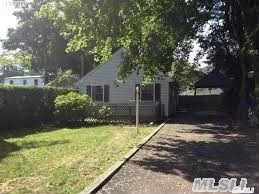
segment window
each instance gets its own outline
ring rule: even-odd
[[[102,102],[103,100],[103,87],[101,86],[92,86],[92,99],[93,101],[97,101]]]
[[[154,98],[154,86],[153,84],[149,84],[147,85],[141,86],[140,89],[140,97],[141,101],[152,101],[154,100],[153,96]],[[135,100],[136,98],[136,89],[135,90]],[[136,88],[137,87],[139,84],[136,84]]]
[[[27,80],[23,80],[23,85],[27,85]]]
[[[110,87],[109,85],[99,86],[92,86],[88,85],[87,87],[86,85],[86,94],[91,97],[93,101],[102,102],[109,102],[110,94]]]
[[[38,79],[34,79],[34,85],[37,86],[38,86]]]
[[[141,87],[141,100],[144,101],[153,101],[153,84],[148,84],[150,85],[145,85]]]
[[[13,80],[10,80],[9,83],[10,84],[12,85],[14,83]]]
[[[140,89],[140,99],[143,101],[153,101],[154,99],[153,100],[154,94],[154,86],[153,84],[149,84],[147,85],[141,86]],[[135,97],[136,95],[136,90],[135,92]],[[137,83],[136,87],[138,85]],[[136,97],[135,98],[136,100]]]

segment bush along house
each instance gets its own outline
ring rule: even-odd
[[[141,74],[133,73],[123,82],[119,84],[116,80],[120,66],[123,62],[123,57],[126,52],[124,48],[120,48],[115,52],[107,62],[99,65],[83,77],[76,83],[76,87],[83,93],[89,95],[94,103],[102,105],[110,106],[112,115],[111,114],[112,119],[119,120],[128,120],[132,121],[135,119],[136,105],[136,86],[140,85],[140,106],[139,113],[140,121],[144,122],[157,121],[170,116],[175,113],[176,109],[177,95],[177,90],[176,83],[169,76],[161,74],[156,76],[155,77],[152,82],[143,85],[140,81],[144,79]]]

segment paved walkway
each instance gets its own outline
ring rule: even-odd
[[[110,193],[115,194],[183,194],[191,193],[193,179],[197,177],[212,177],[218,179],[222,177],[229,178],[234,177],[239,178],[243,177],[248,178],[248,182],[251,186],[255,186],[259,181],[255,179],[258,175],[258,169],[256,169],[256,139],[255,130],[240,130],[236,131],[228,128],[224,123],[218,123],[212,120],[208,121],[185,116],[172,121],[165,125],[162,130],[129,161],[112,177],[110,181],[99,190],[98,194],[106,194]],[[219,117],[216,121],[222,120]]]

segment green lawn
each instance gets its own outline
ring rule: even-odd
[[[100,175],[117,161],[121,159],[130,149],[139,143],[142,139],[153,131],[154,128],[148,127],[140,128],[140,132],[137,136],[135,127],[116,125],[106,125],[106,126],[72,129],[63,128],[58,130],[42,132],[17,138],[0,138],[0,193],[42,193],[40,194],[49,193],[77,193],[84,189],[84,187],[92,183],[96,177]]]

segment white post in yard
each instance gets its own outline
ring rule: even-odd
[[[138,133],[139,119],[139,102],[140,90],[139,85],[136,85],[136,123],[137,133]]]

